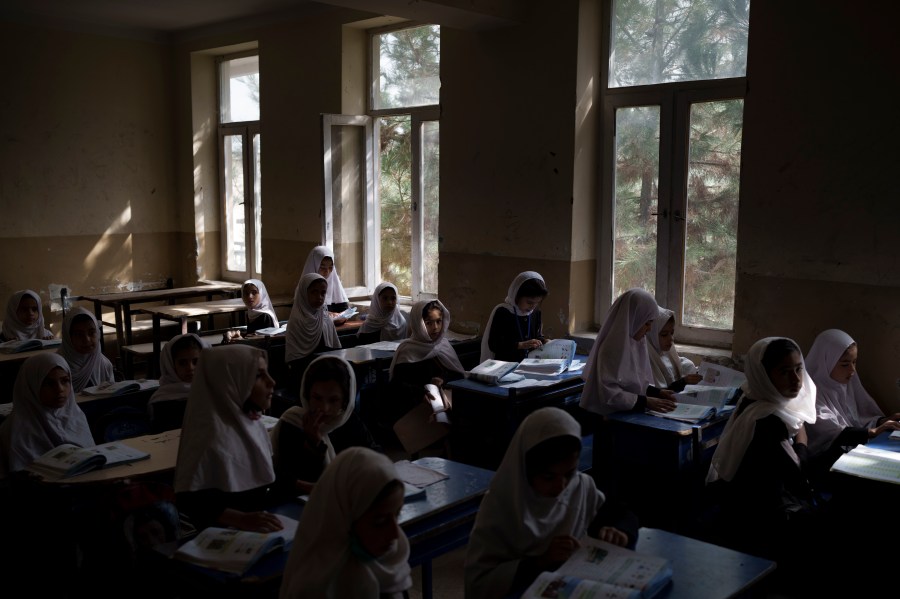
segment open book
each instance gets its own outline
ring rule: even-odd
[[[900,453],[876,448],[872,448],[862,445],[858,445],[848,452],[841,455],[837,461],[831,466],[831,471],[839,472],[855,476],[897,484],[900,484]]]
[[[153,389],[159,387],[159,381],[154,379],[148,380],[127,380],[115,382],[106,382],[99,385],[85,388],[80,392],[84,395],[97,396],[115,396],[142,390]]]
[[[355,306],[351,306],[337,315],[336,318],[344,318],[349,320],[358,313],[358,308]]]
[[[47,452],[35,460],[27,469],[31,471],[53,480],[70,477],[100,468],[104,468],[149,458],[150,454],[133,448],[121,442],[114,441],[91,447],[82,448],[72,444],[62,444]]]
[[[575,341],[570,339],[554,339],[544,343],[541,347],[531,350],[528,354],[528,358],[541,359],[561,359],[570,363],[576,354],[577,345]]]
[[[576,344],[574,340],[560,339],[555,339],[549,341],[539,348],[530,351],[527,358],[523,359],[514,372],[527,377],[552,377],[560,375],[567,370],[572,363],[576,353]]]
[[[512,371],[518,366],[518,362],[511,362],[492,359],[488,359],[465,373],[467,378],[492,385],[496,385],[507,374]]]
[[[50,339],[46,340],[40,339],[29,339],[25,340],[13,340],[0,343],[0,352],[5,353],[16,353],[44,349],[61,345],[61,339]]]
[[[675,394],[676,409],[670,412],[663,412],[648,410],[649,414],[677,420],[695,423],[714,416],[723,411],[739,389],[734,387],[718,387],[706,385],[687,385],[682,392]]]
[[[287,326],[286,324],[274,327],[268,327],[259,329],[255,332],[260,335],[267,336],[273,336],[282,334],[286,332]]]
[[[197,565],[233,574],[241,575],[245,573],[263,556],[270,552],[277,550],[288,551],[296,533],[298,521],[286,516],[276,514],[285,527],[280,531],[269,533],[261,533],[216,527],[209,527],[201,531],[198,535],[182,545],[175,552],[173,558]]]
[[[671,565],[667,559],[640,553],[592,538],[586,538],[581,540],[582,546],[567,561],[554,572],[543,572],[522,595],[522,599],[571,597],[586,598],[619,598],[646,599],[654,596],[670,582],[672,577]]]

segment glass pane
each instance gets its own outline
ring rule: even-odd
[[[259,59],[258,55],[222,61],[220,65],[220,118],[222,123],[259,120],[260,113],[259,106],[260,94]]]
[[[426,25],[377,35],[373,36],[373,71],[378,77],[374,100],[375,109],[435,105],[439,103],[440,81],[440,27],[436,25]]]
[[[439,139],[439,121],[428,121],[423,124],[422,140],[423,156],[422,176],[423,180],[423,190],[424,222],[423,233],[424,251],[423,255],[424,273],[421,291],[425,293],[438,294],[439,228],[439,156],[440,152]]]
[[[366,163],[365,150],[365,128],[357,126],[331,126],[332,197],[333,241],[336,261],[342,282],[345,287],[365,286],[364,237],[366,229],[365,214],[365,192],[363,170]]]
[[[260,157],[260,143],[261,139],[260,134],[253,135],[253,145],[254,179],[253,183],[254,191],[254,232],[255,270],[256,274],[262,274],[261,261],[261,236],[261,180]]]
[[[247,271],[245,242],[246,238],[245,226],[243,142],[242,135],[225,135],[224,140],[225,202],[226,270],[243,272]]]
[[[683,81],[709,80],[745,76],[749,25],[749,0],[738,0],[727,2],[714,2],[707,0],[614,0],[614,14],[610,53],[609,88]]]
[[[615,228],[614,235],[613,298],[630,288],[639,287],[655,294],[657,239],[657,217],[659,174],[659,127],[660,112],[657,106],[618,109],[616,113],[614,213]]]
[[[411,193],[411,124],[409,115],[379,118],[380,131],[379,135],[380,159],[379,188],[381,208],[381,279],[396,284],[400,295],[411,297],[411,236],[412,232]]]
[[[694,104],[691,108],[689,153],[683,315],[684,325],[731,330],[733,325],[742,129],[743,99]]]

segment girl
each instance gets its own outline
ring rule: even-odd
[[[343,324],[346,319],[336,317],[349,307],[349,300],[345,292],[335,266],[334,250],[326,246],[322,245],[313,248],[308,257],[303,269],[303,274],[316,273],[320,274],[329,283],[325,302],[330,316],[338,320],[337,325]]]
[[[13,409],[0,428],[0,479],[23,469],[40,456],[63,443],[70,443],[84,447],[95,445],[86,417],[75,401],[69,365],[63,357],[56,353],[41,353],[27,359],[22,365],[17,376],[13,393]]]
[[[480,361],[483,362],[492,358],[503,361],[518,362],[527,357],[529,351],[540,347],[548,340],[542,333],[541,313],[539,306],[548,293],[544,280],[539,273],[532,271],[525,271],[516,276],[509,288],[504,302],[495,306],[488,320],[482,340]]]
[[[279,322],[272,303],[266,288],[262,281],[258,279],[249,279],[242,284],[242,299],[248,310],[248,321],[246,332],[253,333],[260,329],[279,326]]]
[[[208,343],[195,334],[189,333],[174,337],[166,343],[161,353],[161,367],[160,386],[153,394],[148,403],[148,410],[151,420],[151,427],[155,433],[181,428],[185,410],[195,372],[202,350],[209,347]]]
[[[403,484],[398,479],[393,465],[387,457],[365,448],[355,447],[340,453],[324,472],[302,514],[284,574],[280,591],[280,599],[320,598],[375,599],[379,597],[400,597],[411,585],[408,539],[396,521],[403,504]]]
[[[864,443],[886,430],[899,430],[900,413],[887,417],[864,388],[856,373],[858,345],[846,332],[836,329],[824,330],[817,336],[806,358],[810,375],[816,386],[816,421],[808,426],[809,450],[813,455],[828,454],[827,463],[828,467],[848,448]]]
[[[674,312],[661,307],[647,337],[649,345],[648,350],[653,377],[653,384],[658,387],[680,392],[689,384],[698,384],[702,379],[701,375],[697,374],[697,368],[691,360],[680,357],[674,347],[675,337],[674,333],[675,325]]]
[[[20,290],[11,295],[8,301],[0,335],[0,341],[6,341],[36,339],[54,339],[54,334],[45,327],[40,296],[32,290]]]
[[[587,534],[616,545],[634,547],[637,529],[633,516],[625,511],[615,515],[607,508],[601,511],[606,499],[588,475],[577,471],[581,445],[581,427],[573,417],[559,408],[549,407],[536,410],[524,419],[515,434],[477,514],[466,554],[465,579],[466,595],[474,597],[501,597],[522,592],[541,572],[556,569],[580,546],[579,539]],[[609,518],[618,518],[618,527],[600,525]]]
[[[450,321],[450,314],[446,307],[438,300],[424,300],[415,303],[412,307],[409,325],[410,337],[401,343],[394,354],[389,370],[389,380],[397,402],[390,410],[394,420],[405,414],[425,399],[425,385],[432,384],[440,387],[446,382],[460,378],[464,375],[464,370],[455,351],[446,336]]]
[[[310,363],[303,377],[300,396],[301,406],[293,406],[283,413],[273,431],[274,461],[278,486],[290,497],[309,493],[327,465],[334,460],[336,453],[352,445],[366,446],[372,449],[378,449],[365,426],[355,413],[356,393],[355,372],[345,359],[331,356],[320,356]]]
[[[302,276],[295,291],[293,304],[286,330],[286,343],[285,358],[293,391],[299,393],[300,386],[304,370],[311,360],[313,354],[341,348],[334,322],[328,315],[325,306],[328,284],[324,277],[317,273],[310,273]]]
[[[116,378],[112,363],[102,354],[99,342],[100,329],[94,315],[83,307],[78,307],[71,310],[64,319],[62,335],[62,342],[59,352],[68,363],[71,371],[72,383],[75,393],[79,393],[85,388],[108,382],[114,382]]]
[[[275,480],[269,435],[260,417],[270,406],[275,383],[268,373],[266,351],[247,345],[226,345],[203,350],[186,408],[175,470],[175,492],[179,510],[189,516],[198,530],[210,526],[230,527],[257,532],[271,532],[282,529],[281,521],[274,515],[261,511],[268,502],[268,488]]]
[[[369,312],[357,334],[360,344],[374,343],[380,341],[402,340],[408,335],[408,327],[405,315],[397,307],[397,300],[398,290],[392,283],[382,282],[375,289],[371,297]]]
[[[645,337],[659,313],[659,307],[651,294],[641,289],[634,288],[624,292],[613,304],[591,350],[584,372],[585,384],[580,405],[589,411],[603,415],[618,411],[628,410],[642,412],[646,409],[668,412],[675,408],[672,391],[659,389],[654,386]]]

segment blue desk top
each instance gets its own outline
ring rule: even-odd
[[[492,385],[465,378],[447,382],[446,386],[452,389],[462,389],[499,398],[509,398],[517,395],[532,394],[538,394],[556,390],[567,385],[574,386],[583,385],[585,381],[581,378],[582,370],[574,373],[566,372],[553,377],[554,384],[545,386],[521,387],[507,387],[499,385]]]
[[[869,441],[866,446],[870,447],[895,452],[900,452],[900,440],[891,440],[889,437],[891,431],[885,431]]]
[[[362,346],[339,349],[328,351],[316,354],[320,356],[334,356],[342,358],[354,365],[360,365],[374,362],[377,360],[389,360],[393,358],[394,352],[392,351],[367,348]]]

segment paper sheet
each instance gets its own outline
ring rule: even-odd
[[[449,478],[449,475],[413,463],[407,460],[400,460],[394,464],[399,479],[404,482],[420,488],[425,487],[445,479]]]

